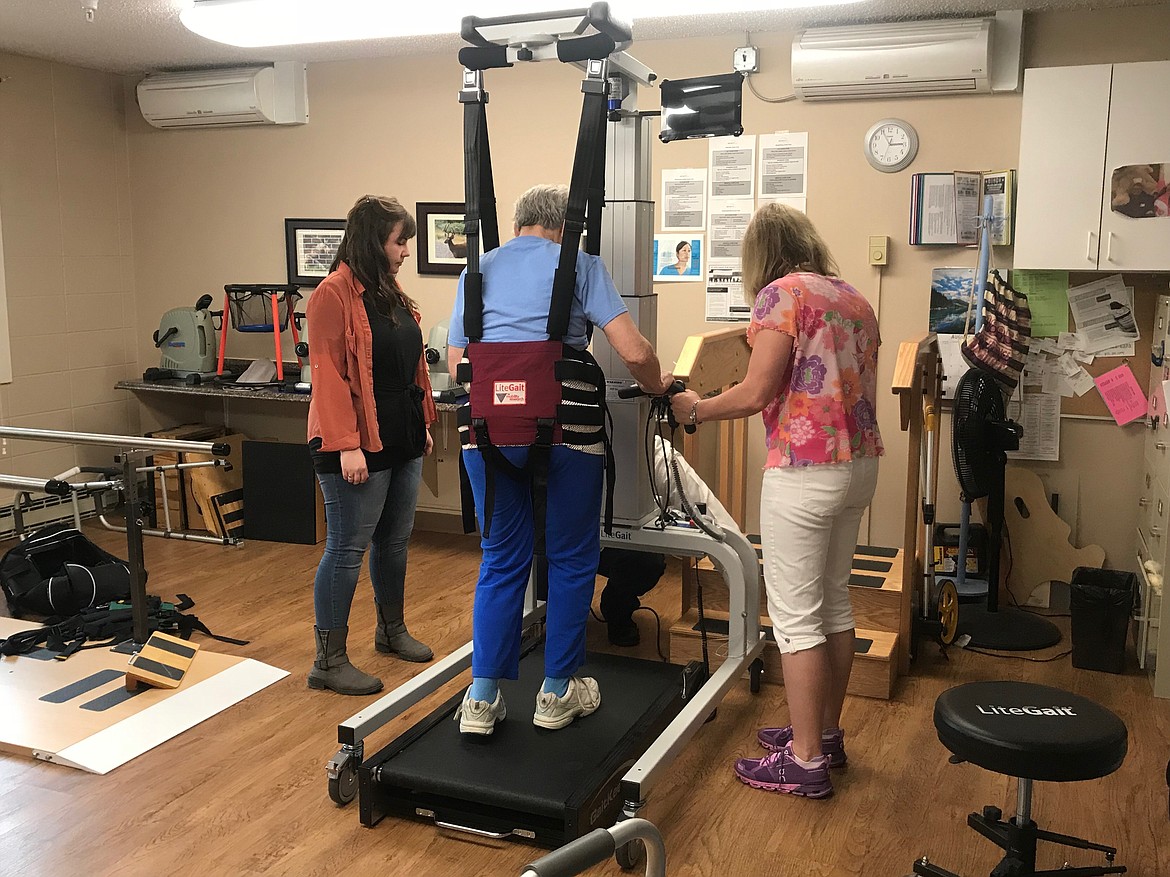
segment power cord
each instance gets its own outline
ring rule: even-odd
[[[770,98],[763,95],[757,90],[751,78],[752,74],[748,73],[744,73],[744,79],[751,92],[755,97],[763,102],[773,104],[777,104],[789,102],[796,100],[796,95],[794,93],[778,98]],[[745,32],[745,40],[747,45],[751,46],[751,37],[750,32]]]
[[[652,607],[639,605],[633,612],[645,611],[650,612],[654,617],[656,624],[655,639],[656,651],[662,662],[667,663],[668,659],[662,650],[661,645],[662,623],[661,617]],[[591,605],[590,610],[590,614],[597,622],[605,624],[606,621]]]
[[[996,658],[1004,658],[1020,660],[1037,663],[1043,663],[1052,662],[1071,655],[1071,649],[1062,652],[1046,658],[1034,658],[1023,655],[1007,653],[1000,653],[987,651],[977,648],[965,647],[963,651]]]

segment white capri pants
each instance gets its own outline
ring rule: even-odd
[[[763,477],[760,518],[764,576],[770,615],[777,645],[782,654],[810,649],[825,642],[827,636],[855,628],[848,587],[861,517],[875,494],[878,470],[878,457],[862,457],[849,462],[798,467],[766,468]]]

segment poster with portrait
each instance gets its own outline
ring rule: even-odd
[[[703,236],[679,234],[677,235],[656,235],[653,244],[654,282],[694,282],[703,280]]]

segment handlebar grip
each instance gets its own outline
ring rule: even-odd
[[[49,479],[44,486],[44,490],[47,494],[61,497],[68,496],[72,489],[69,483],[56,479]]]
[[[212,452],[214,456],[224,457],[230,455],[231,451],[231,447],[229,443],[216,442],[212,444]]]
[[[590,867],[604,862],[615,853],[616,846],[613,836],[605,828],[599,828],[579,838],[541,858],[536,862],[527,865],[526,868],[540,877],[571,877],[580,873]]]
[[[619,388],[617,394],[620,399],[631,399],[640,397],[645,395],[644,391],[639,386],[635,384]]]

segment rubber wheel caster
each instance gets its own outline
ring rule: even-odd
[[[629,871],[641,866],[644,860],[645,850],[641,841],[635,840],[617,847],[614,854],[615,861],[623,871]]]
[[[939,641],[944,647],[953,644],[957,632],[959,613],[959,600],[956,585],[950,580],[942,580],[938,587],[937,604],[936,608],[940,624]]]
[[[758,658],[753,661],[749,667],[749,687],[752,694],[759,694],[763,670],[763,663],[762,659]]]
[[[328,790],[330,799],[340,806],[344,806],[348,804],[355,798],[358,788],[357,767],[352,757],[348,757],[342,763],[337,772],[337,776],[328,778]]]

